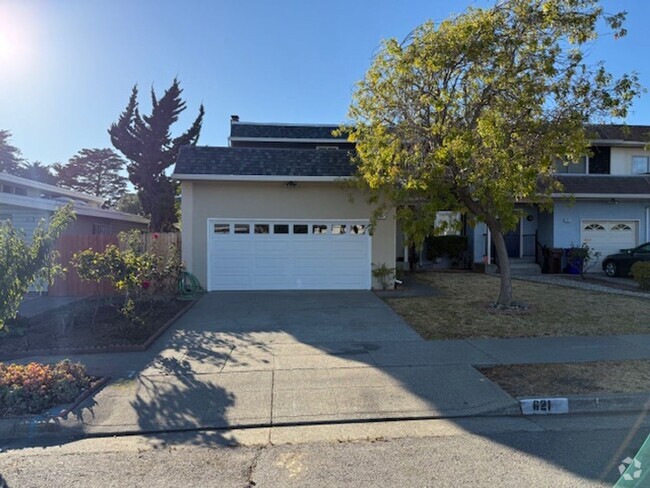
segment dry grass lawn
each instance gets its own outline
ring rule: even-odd
[[[635,334],[650,334],[650,299],[638,298],[582,290],[560,286],[513,280],[514,300],[528,303],[528,310],[495,311],[489,307],[498,297],[499,278],[482,274],[433,272],[417,276],[420,280],[429,284],[442,293],[438,296],[410,298],[391,298],[387,300],[391,307],[398,313],[426,340],[495,337],[529,337],[583,335]]]
[[[514,397],[533,396],[548,396],[578,394],[605,393],[627,393],[650,392],[650,361],[622,361],[620,362],[602,362],[559,364],[510,365],[487,368],[479,368],[482,373]]]

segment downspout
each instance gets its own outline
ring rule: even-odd
[[[645,233],[646,237],[645,241],[650,243],[650,206],[645,207]]]

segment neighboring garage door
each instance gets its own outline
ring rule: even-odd
[[[638,243],[638,222],[634,221],[589,220],[591,221],[582,221],[581,236],[581,241],[587,244],[592,249],[601,253],[599,263],[606,256],[618,252],[620,249],[636,247]],[[602,272],[602,267],[598,264],[590,268],[589,272]]]
[[[330,289],[371,289],[371,237],[368,231],[368,220],[286,220],[280,221],[252,220],[208,219],[208,290]]]

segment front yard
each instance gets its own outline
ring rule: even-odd
[[[433,272],[420,275],[416,277],[440,291],[438,296],[407,298],[388,298],[387,302],[398,313],[424,338],[430,340],[493,337],[524,337],[625,334],[650,334],[650,300],[544,284],[513,280],[514,299],[528,303],[527,310],[495,311],[489,307],[498,295],[499,278],[482,274]]]

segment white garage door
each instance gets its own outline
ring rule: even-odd
[[[601,253],[599,263],[607,255],[619,252],[620,249],[628,248],[632,248],[638,245],[638,222],[632,221],[613,221],[599,220],[597,221],[583,221],[581,234],[582,242],[587,244],[592,249]],[[598,264],[590,268],[589,272],[602,272],[601,266]]]
[[[208,219],[208,290],[330,289],[371,289],[371,237],[368,231],[368,221],[334,220],[285,220],[281,221]]]

